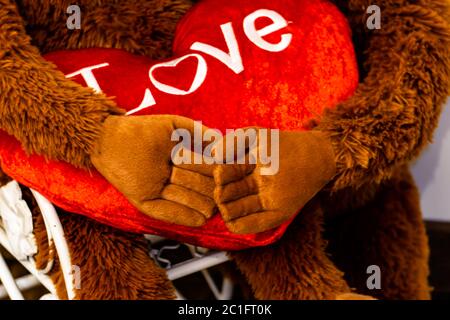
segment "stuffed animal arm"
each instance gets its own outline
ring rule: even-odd
[[[6,0],[0,0],[0,57],[1,61],[0,84],[2,93],[0,97],[0,127],[17,138],[28,152],[42,154],[52,159],[63,160],[81,167],[90,167],[90,161],[89,156],[102,129],[101,124],[110,114],[121,114],[122,112],[115,104],[103,95],[93,95],[91,90],[80,86],[65,78],[63,74],[55,70],[54,66],[42,58],[38,49],[31,45],[30,37],[26,33],[24,24],[19,15],[14,1]]]
[[[179,129],[185,130],[194,136],[195,124],[193,120],[184,117],[172,115],[149,115],[151,116],[134,117],[112,116],[106,119],[98,144],[91,157],[93,164],[102,175],[122,192],[132,204],[142,212],[158,220],[193,227],[202,225],[214,214],[216,206],[213,199],[214,183],[212,174],[213,166],[209,165],[175,165],[171,160],[172,151],[176,144],[171,138],[174,130]],[[194,153],[189,150],[184,151],[189,154],[193,164]]]
[[[273,175],[265,175],[263,170],[264,166],[259,159],[255,165],[232,164],[217,166],[214,173],[216,183],[215,200],[226,224],[231,231],[239,234],[256,233],[273,228],[289,220],[311,199],[324,187],[335,174],[335,163],[332,147],[327,138],[319,131],[300,132],[292,131],[279,131],[279,157],[278,172]],[[248,153],[257,152],[250,149]]]
[[[169,53],[176,23],[190,6],[190,2],[158,1],[152,2],[153,9],[146,6],[149,11],[158,12],[158,8],[165,7],[171,14],[149,15],[136,9],[137,15],[125,17],[133,20],[122,22],[128,27],[124,28],[111,23],[109,13],[113,11],[121,12],[122,6],[129,9],[129,3],[103,3],[104,10],[91,1],[79,1],[80,5],[86,14],[82,22],[87,24],[95,23],[101,30],[90,30],[78,32],[69,32],[65,25],[67,16],[65,6],[55,6],[50,3],[30,0],[17,2],[13,0],[0,0],[0,59],[1,63],[0,82],[1,93],[0,127],[17,138],[28,152],[41,154],[51,159],[63,160],[76,166],[86,168],[91,166],[90,155],[102,129],[102,123],[109,116],[125,113],[115,103],[101,94],[92,95],[92,90],[76,84],[55,69],[54,65],[42,58],[41,54],[51,50],[87,47],[101,47],[104,42],[97,34],[104,34],[111,46],[125,49],[131,52],[157,57]],[[110,39],[117,36],[116,44]],[[161,37],[159,41],[151,40],[155,37]],[[144,47],[136,43],[149,43]],[[26,15],[23,20],[19,12]],[[34,46],[39,45],[41,52]],[[52,15],[56,20],[48,19]],[[29,35],[33,35],[33,44]]]
[[[152,175],[156,171],[135,171],[139,166],[130,156],[124,162],[119,154],[108,154],[107,161],[96,148],[102,147],[104,156],[107,149],[106,142],[99,142],[103,132],[108,130],[108,123],[126,130],[118,141],[106,140],[117,146],[122,141],[127,140],[128,146],[135,144],[134,150],[149,149],[157,145],[167,143],[166,154],[159,150],[153,153],[155,157],[146,159],[150,168],[157,168],[161,160],[170,157],[170,130],[161,130],[161,122],[153,121],[152,125],[143,129],[147,139],[142,140],[142,135],[138,137],[135,133],[143,128],[140,124],[134,123],[123,117],[117,117],[103,125],[106,119],[113,115],[120,115],[124,113],[114,102],[101,93],[93,94],[92,89],[83,87],[68,79],[49,62],[43,58],[37,48],[33,46],[18,13],[14,1],[0,0],[0,34],[2,70],[0,74],[0,85],[2,92],[0,96],[0,128],[17,138],[28,153],[44,154],[47,158],[66,161],[78,167],[88,168],[92,166],[91,155],[96,151],[97,168],[114,163],[114,167],[125,166],[126,174],[126,181],[121,181],[118,187],[142,211],[155,215],[160,212],[179,212],[178,215],[165,214],[160,218],[171,218],[170,222],[186,225],[198,225],[204,223],[203,213],[210,217],[213,207],[212,192],[210,198],[202,196],[196,203],[194,209],[186,207],[183,202],[188,197],[173,188],[167,188],[164,194],[150,192],[143,196],[144,183],[152,185],[154,190],[158,189],[158,184],[169,178],[170,170],[166,170],[164,177]],[[40,11],[51,10],[51,5],[39,5],[34,15],[30,17],[30,24],[49,23],[40,20]],[[181,5],[173,4],[175,12],[173,19],[179,18],[183,11]],[[153,206],[146,202],[144,207],[142,199],[153,199],[164,196],[167,200],[153,201]],[[172,128],[172,123],[181,121],[167,119],[166,129]],[[192,182],[192,178],[180,174],[181,184],[185,178]],[[159,25],[156,21],[149,22],[149,26]],[[139,188],[134,184],[140,180]],[[171,35],[166,38],[170,43]],[[148,146],[141,146],[146,141]],[[32,9],[25,12],[33,13]],[[171,31],[166,29],[164,34]],[[30,3],[23,5],[34,5]]]
[[[227,177],[236,173],[236,167],[218,168],[217,179],[216,200],[230,229],[236,232],[256,232],[265,230],[289,218],[296,210],[289,206],[303,207],[332,177],[331,190],[336,191],[349,187],[359,188],[366,183],[384,181],[398,166],[411,160],[428,144],[437,125],[441,108],[449,94],[450,42],[448,9],[419,7],[405,0],[401,7],[387,4],[381,5],[383,14],[382,30],[374,30],[351,28],[362,32],[357,36],[368,37],[367,33],[373,33],[368,44],[366,67],[367,73],[355,94],[336,108],[327,110],[313,132],[322,138],[315,141],[315,147],[311,149],[312,132],[292,134],[288,137],[280,135],[280,173],[272,178],[259,175],[254,169],[240,170],[241,174],[229,183]],[[415,29],[408,30],[405,22],[409,19],[415,19]],[[386,62],[380,65],[381,56],[391,56]],[[433,26],[433,33],[427,32],[430,22]],[[442,54],[436,55],[429,54],[430,50]],[[315,160],[322,164],[314,168]],[[318,175],[308,175],[312,170]],[[411,100],[405,104],[405,97]],[[396,52],[404,52],[400,57]],[[431,91],[435,94],[423,94]]]
[[[380,182],[389,177],[396,168],[416,157],[431,140],[438,121],[441,110],[449,93],[450,69],[450,36],[449,31],[450,13],[449,4],[434,5],[428,4],[416,5],[415,1],[388,1],[380,4],[382,18],[380,30],[370,30],[359,26],[362,21],[366,21],[350,3],[344,6],[354,11],[349,17],[353,30],[358,30],[354,37],[363,45],[367,40],[365,47],[364,76],[354,95],[334,109],[327,110],[316,129],[328,135],[334,150],[337,169],[336,176],[333,181],[332,190],[337,191],[347,187],[357,188],[371,182]],[[414,21],[413,26],[409,25],[408,21]]]

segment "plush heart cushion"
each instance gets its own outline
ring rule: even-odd
[[[319,118],[324,108],[331,107],[353,94],[358,82],[358,73],[349,27],[343,15],[330,2],[317,0],[250,1],[234,0],[206,0],[194,7],[179,24],[174,43],[174,58],[157,62],[114,49],[92,49],[54,52],[46,56],[68,77],[84,86],[88,85],[114,97],[118,104],[129,111],[130,116],[153,114],[178,114],[202,121],[207,126],[223,130],[255,125],[286,130],[303,130],[307,121],[313,117]],[[69,211],[85,215],[103,223],[128,231],[154,234],[210,248],[232,250],[267,245],[277,240],[285,231],[288,223],[267,232],[249,235],[238,235],[228,232],[220,216],[216,214],[204,227],[194,228],[173,225],[155,220],[139,212],[111,185],[99,173],[83,171],[63,162],[48,161],[37,155],[28,156],[13,137],[0,132],[0,156],[4,171],[16,180],[40,192],[55,204]]]

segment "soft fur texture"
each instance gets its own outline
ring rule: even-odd
[[[329,112],[316,128],[327,133],[332,140],[338,167],[337,176],[329,186],[309,204],[308,209],[296,218],[284,238],[274,245],[231,254],[234,260],[247,279],[257,298],[298,299],[334,298],[340,294],[355,291],[386,299],[427,299],[430,295],[427,279],[428,246],[419,207],[418,195],[406,164],[416,156],[430,140],[449,89],[450,55],[449,5],[447,0],[387,0],[380,3],[383,21],[381,30],[368,30],[365,26],[368,0],[350,0],[337,3],[350,20],[361,65],[362,81],[355,95],[335,110]],[[74,95],[71,84],[48,67],[40,58],[38,50],[31,47],[23,25],[26,20],[35,44],[44,52],[49,49],[95,45],[124,48],[136,52],[162,55],[177,19],[190,5],[190,1],[138,1],[129,0],[121,3],[121,11],[127,8],[131,14],[119,22],[123,15],[112,18],[112,9],[120,1],[85,1],[93,18],[84,20],[86,24],[79,33],[71,33],[54,23],[64,16],[65,0],[51,6],[49,1],[18,1],[21,18],[12,0],[0,0],[0,126],[16,136],[30,150],[79,165],[89,166],[88,155],[99,132],[100,122],[110,113],[120,112],[106,100],[91,101],[89,90],[82,90]],[[108,249],[124,244],[121,240],[138,241],[105,227],[99,238],[83,239],[84,235],[102,228],[83,217],[61,214],[67,234],[72,235],[71,246],[74,261],[85,261],[84,266],[93,266],[100,257],[110,262],[97,248],[107,248],[99,242],[109,243]],[[83,298],[98,298],[96,289],[121,278],[122,274],[111,278],[86,277],[83,284],[89,289]],[[368,290],[366,286],[366,268],[372,264],[380,265],[382,273],[382,290]],[[159,38],[149,40],[148,31],[134,29],[144,25],[162,29],[163,45],[157,45]],[[27,99],[22,92],[36,92],[40,89],[48,91],[45,99]],[[139,297],[114,287],[108,297]],[[135,268],[142,272],[161,275],[152,263]],[[29,74],[42,80],[39,87],[20,71],[29,70]],[[11,109],[8,103],[21,100],[26,108]],[[45,118],[40,110],[51,108],[55,113],[52,118]],[[64,119],[65,126],[47,126],[54,119]],[[166,298],[171,295],[164,291],[146,297]],[[103,29],[97,26],[120,26],[123,20],[127,28]],[[160,288],[145,288],[153,293]]]
[[[80,267],[79,287],[75,287],[75,299],[93,299],[112,300],[125,299],[129,300],[144,299],[171,299],[175,297],[172,284],[167,280],[164,270],[158,267],[149,255],[147,242],[142,235],[124,233],[82,217],[59,210],[59,217],[64,228],[65,234],[69,247],[72,265]],[[49,275],[55,284],[58,296],[62,299],[66,299],[67,295],[64,280],[54,248],[49,248],[43,219],[29,190],[24,188],[24,197],[34,209],[33,214],[34,225],[39,251],[35,258],[38,269],[45,269],[50,258],[55,260]]]
[[[75,288],[75,299],[91,300],[96,299],[106,300],[167,299],[174,299],[175,295],[172,284],[167,278],[164,270],[157,266],[149,254],[147,241],[141,235],[122,232],[83,217],[67,213],[59,209],[59,217],[63,226],[71,257],[72,265],[80,267],[80,280]],[[49,247],[45,224],[36,202],[29,189],[22,187],[23,198],[32,210],[34,231],[39,252],[34,256],[38,270],[46,270],[51,260],[51,267],[47,274],[53,280],[59,299],[67,299],[67,292],[59,262],[54,245]],[[10,181],[0,170],[0,187]]]
[[[448,1],[416,1],[391,0],[380,3],[382,15],[381,29],[372,31],[364,27],[366,19],[364,8],[370,5],[370,1],[348,1],[346,9],[358,43],[365,77],[353,96],[335,109],[331,109],[316,129],[329,133],[334,143],[338,170],[333,187],[334,191],[347,187],[359,187],[365,183],[378,183],[391,176],[396,167],[413,159],[431,140],[443,105],[448,95],[450,72],[450,42]]]
[[[89,47],[113,47],[157,57],[168,52],[176,23],[190,6],[190,2],[176,1],[126,1],[80,1],[82,9],[87,15],[83,20],[81,32],[71,32],[65,26],[67,16],[65,12],[71,1],[63,0],[57,2],[28,0],[24,1],[0,0],[0,85],[2,92],[0,103],[0,127],[16,137],[28,151],[45,155],[50,158],[67,161],[77,166],[86,167],[90,166],[89,156],[101,130],[101,124],[108,115],[123,113],[117,106],[104,96],[92,94],[92,90],[76,85],[41,57],[40,53],[58,49],[69,49]],[[123,20],[115,20],[111,12],[133,12]],[[44,95],[29,95],[33,92],[46,92]],[[26,27],[30,32],[31,38],[26,32]]]
[[[306,300],[323,299],[334,299],[338,295],[351,292],[350,288],[344,279],[344,273],[336,267],[325,251],[326,243],[322,236],[323,227],[322,223],[323,211],[317,203],[311,202],[295,220],[283,238],[275,244],[261,248],[255,248],[231,254],[231,256],[249,282],[257,299],[302,299]]]
[[[428,265],[428,259],[429,253],[428,242],[420,210],[419,195],[408,168],[404,166],[397,170],[391,178],[383,182],[373,198],[361,207],[357,207],[343,215],[327,221],[325,226],[326,237],[329,241],[329,251],[337,267],[345,272],[345,278],[350,286],[358,292],[384,299],[429,299],[431,290],[426,280],[429,272]],[[369,276],[366,271],[367,267],[373,265],[379,266],[381,271],[381,290],[368,290],[366,283]]]

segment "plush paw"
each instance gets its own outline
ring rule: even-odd
[[[183,129],[193,132],[194,121],[183,117],[175,116],[153,115],[155,116],[134,117],[111,116],[105,121],[102,135],[91,157],[92,162],[98,171],[112,184],[127,197],[130,202],[142,212],[152,217],[166,222],[188,226],[201,226],[213,215],[216,206],[213,197],[215,185],[213,177],[212,166],[202,165],[175,165],[172,160],[172,151],[176,144],[171,138],[175,129]]]
[[[231,232],[243,234],[262,232],[273,228],[292,218],[308,201],[328,183],[335,173],[335,163],[332,148],[327,139],[319,132],[309,131],[311,132],[279,132],[279,140],[270,142],[265,146],[260,141],[246,151],[245,164],[228,164],[218,165],[214,171],[214,175],[216,186],[214,197],[223,218]],[[261,161],[267,151],[271,150],[271,159],[278,162],[275,171],[269,169],[266,161]],[[232,136],[226,136],[223,140],[236,139]],[[251,164],[252,153],[256,163]],[[261,128],[256,130],[261,133]]]

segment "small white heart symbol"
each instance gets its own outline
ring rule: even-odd
[[[194,92],[202,85],[206,78],[207,72],[207,64],[205,60],[201,55],[197,54],[189,54],[179,58],[169,61],[153,65],[149,71],[149,76],[151,81],[157,89],[163,92],[174,95],[187,95]],[[197,68],[195,77],[193,81],[189,90],[184,90],[162,83],[155,79],[153,74],[155,70],[165,67],[175,67],[181,62],[192,57],[197,58]]]

